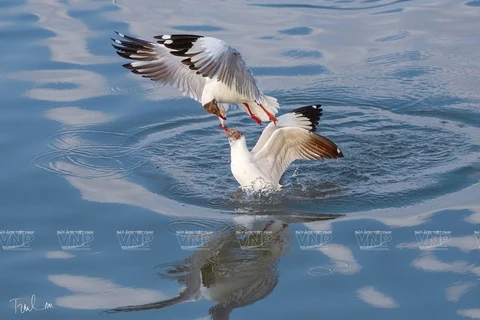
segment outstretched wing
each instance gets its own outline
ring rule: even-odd
[[[259,99],[261,95],[260,91],[250,69],[247,66],[240,53],[225,42],[217,38],[188,35],[160,35],[155,37],[160,44],[171,50],[171,54],[183,58],[182,63],[195,73],[211,79],[215,78],[223,83],[231,89],[236,91],[251,101]]]
[[[123,39],[112,39],[114,42],[113,46],[121,57],[136,61],[122,65],[134,73],[139,74],[146,78],[168,85],[175,87],[180,90],[183,94],[201,102],[202,93],[206,82],[206,78],[190,69],[188,65],[182,63],[182,59],[175,54],[179,51],[169,48],[163,44],[164,40],[157,43],[147,41],[129,36],[116,32]],[[201,36],[189,36],[193,42]]]
[[[284,127],[293,127],[302,128],[307,130],[311,132],[315,132],[318,124],[322,115],[322,109],[320,104],[316,105],[311,105],[298,108],[277,118],[277,123],[270,122],[267,126],[263,131],[254,148],[250,151],[254,154],[261,150],[261,149],[269,139],[274,132],[278,129]]]
[[[327,158],[335,158],[344,157],[339,148],[330,140],[322,136],[313,133],[302,128],[292,127],[276,129],[265,145],[254,156],[255,162],[268,174],[272,180],[278,182],[285,171],[291,162],[298,159],[307,159],[311,160]]]

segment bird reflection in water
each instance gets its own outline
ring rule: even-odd
[[[291,236],[288,230],[288,223],[304,223],[338,218],[341,215],[322,215],[313,214],[306,216],[285,218],[270,220],[261,219],[241,225],[237,224],[214,233],[210,241],[203,244],[201,250],[197,250],[190,256],[183,261],[171,264],[168,270],[157,273],[162,278],[176,280],[184,289],[179,295],[168,300],[145,304],[119,307],[104,311],[108,313],[125,312],[158,309],[189,301],[198,301],[202,299],[207,299],[217,304],[209,309],[209,313],[214,320],[228,319],[233,309],[240,308],[254,303],[268,296],[275,288],[279,280],[279,274],[277,268],[280,258],[288,252],[291,244]]]

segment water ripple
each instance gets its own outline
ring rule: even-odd
[[[369,5],[366,2],[364,6],[353,7],[349,5],[347,6],[342,6],[343,1],[336,1],[340,5],[332,6],[322,5],[300,4],[296,3],[288,4],[250,4],[253,6],[265,7],[280,8],[303,8],[310,9],[333,10],[344,10],[348,11],[365,10],[372,9],[381,8],[400,3],[407,2],[411,0],[398,0],[390,2],[373,5]]]
[[[65,163],[86,169],[77,171],[85,178],[98,177],[124,178],[134,173],[136,178],[142,179],[144,185],[169,198],[185,203],[220,209],[253,207],[254,212],[267,207],[271,210],[282,210],[287,203],[293,207],[305,205],[309,202],[321,199],[324,205],[351,210],[361,203],[368,207],[400,206],[410,204],[415,194],[422,194],[427,197],[470,185],[473,181],[464,180],[456,185],[449,184],[449,177],[454,177],[465,171],[474,171],[480,154],[477,133],[474,129],[448,117],[449,121],[439,118],[437,114],[409,115],[396,113],[376,107],[366,101],[365,106],[335,107],[326,107],[318,133],[327,136],[338,144],[346,157],[340,160],[295,162],[288,169],[282,182],[284,190],[275,194],[265,195],[251,195],[236,192],[238,185],[231,175],[229,165],[229,147],[225,134],[218,127],[217,119],[207,114],[169,119],[163,119],[161,123],[151,122],[149,117],[138,125],[129,129],[115,122],[93,126],[68,126],[48,138],[47,146],[51,149],[33,160],[36,167],[67,176],[72,173],[63,170]],[[237,111],[229,114],[229,126],[242,128],[251,147],[264,127],[254,124],[248,117]]]
[[[33,164],[37,167],[47,171],[68,176],[75,176],[85,178],[96,178],[100,177],[119,178],[125,177],[144,164],[144,160],[137,157],[136,153],[139,149],[138,147],[128,146],[113,143],[113,141],[120,142],[125,135],[121,133],[102,130],[95,130],[86,128],[82,126],[71,126],[62,129],[48,137],[47,145],[50,150],[36,157],[32,160]],[[70,169],[64,170],[64,168],[70,168],[64,164],[69,164],[86,170],[81,170],[74,173]],[[99,143],[99,140],[108,140],[106,144]]]
[[[350,262],[336,261],[334,262],[336,263],[332,263],[324,265],[309,267],[307,270],[307,274],[311,275],[312,276],[324,276],[331,275],[335,273],[346,274],[348,274],[350,269],[354,269],[358,267],[358,264]]]
[[[191,264],[169,263],[164,263],[166,264],[162,264],[155,266],[156,271],[157,269],[156,274],[162,278],[167,279],[177,279],[188,275],[192,272],[194,271],[192,266]]]
[[[295,27],[297,28],[293,28],[281,30],[278,32],[280,33],[288,35],[308,35],[312,33],[313,31],[313,29],[308,27]]]
[[[307,162],[296,162],[289,168],[283,180],[284,190],[276,194],[257,197],[235,192],[237,185],[229,170],[229,148],[226,136],[217,128],[218,122],[208,115],[197,117],[179,118],[159,123],[149,123],[125,134],[122,145],[131,147],[141,153],[140,158],[152,163],[151,174],[158,177],[157,182],[149,181],[159,193],[183,202],[218,208],[254,206],[256,210],[265,206],[279,209],[287,203],[292,204],[321,199],[324,203],[351,209],[361,202],[369,206],[407,205],[413,193],[425,192],[425,197],[431,196],[434,189],[447,191],[449,174],[455,176],[459,170],[474,170],[479,154],[475,130],[453,120],[447,121],[430,116],[399,114],[367,104],[359,106],[326,108],[318,133],[324,135],[337,143],[345,154],[345,158],[338,161]],[[229,115],[230,127],[241,126],[246,135],[248,144],[252,145],[262,129],[238,112]],[[474,182],[465,180],[463,184],[454,187],[460,188]]]
[[[466,6],[479,7],[480,7],[480,1],[476,0],[472,1],[470,1],[465,3]]]
[[[141,81],[141,85],[137,84],[132,84],[131,82],[125,83],[120,83],[114,86],[112,86],[101,88],[101,90],[110,93],[117,93],[121,94],[132,93],[139,93],[146,94],[154,92],[163,87],[164,86],[157,82],[144,80],[145,81]]]
[[[178,30],[192,32],[207,32],[220,31],[224,29],[222,28],[217,26],[205,25],[178,25],[176,26],[172,26],[173,29]]]

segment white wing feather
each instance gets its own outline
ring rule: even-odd
[[[125,58],[134,60],[136,61],[123,65],[133,72],[155,81],[175,87],[184,94],[200,102],[203,90],[207,79],[201,75],[193,71],[186,65],[182,62],[182,58],[171,54],[171,50],[167,48],[163,45],[131,37],[117,33],[123,40],[112,39],[116,43],[113,45],[119,55]]]
[[[254,147],[251,152],[253,154],[258,153],[265,144],[276,130],[283,127],[293,127],[302,128],[311,132],[315,132],[322,113],[321,105],[308,105],[310,106],[300,107],[277,118],[277,123],[270,122],[267,126],[263,131],[259,139]]]
[[[234,89],[240,94],[244,96],[249,100],[259,100],[262,94],[258,88],[256,81],[251,71],[247,66],[243,58],[240,53],[225,42],[219,39],[211,37],[200,37],[185,54],[186,57],[190,54],[196,54],[189,59],[194,70],[206,77],[212,78],[216,78],[232,89]]]
[[[264,97],[259,89],[251,71],[247,66],[240,53],[223,41],[217,38],[192,35],[156,35],[157,43],[144,40],[117,33],[123,40],[111,39],[115,42],[114,47],[119,55],[128,59],[137,60],[124,66],[133,72],[155,81],[173,86],[197,101],[201,101],[202,92],[208,78],[220,81],[233,90],[244,96],[247,100],[265,102]]]
[[[340,150],[333,142],[326,138],[316,134],[312,133],[305,129],[294,127],[287,127],[275,130],[267,142],[254,156],[254,160],[263,171],[269,176],[272,181],[278,183],[281,177],[291,162],[298,159],[307,159],[311,160],[318,159],[344,157]]]

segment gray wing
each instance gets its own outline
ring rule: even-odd
[[[269,139],[274,132],[276,130],[282,127],[296,127],[305,129],[315,133],[322,114],[322,109],[320,104],[316,105],[311,105],[298,108],[277,118],[277,123],[270,122],[264,130],[261,135],[255,146],[251,152],[254,154],[261,150],[261,149]]]
[[[220,39],[209,37],[204,37],[188,35],[163,35],[154,37],[160,41],[157,41],[166,47],[173,50],[172,54],[183,58],[182,63],[195,73],[211,79],[215,78],[222,82],[230,88],[233,89],[250,100],[259,100],[262,94],[259,89],[251,71],[247,66],[244,60],[239,52]]]
[[[190,69],[188,65],[182,63],[183,58],[178,56],[177,50],[170,49],[164,44],[165,40],[157,41],[160,43],[155,43],[128,36],[117,32],[122,39],[112,39],[114,42],[113,46],[121,57],[136,61],[122,65],[134,73],[158,82],[175,87],[184,94],[200,102],[204,86],[206,82],[206,78]],[[197,40],[200,36],[191,36]]]
[[[254,155],[254,159],[257,163],[273,180],[278,182],[285,171],[291,162],[298,159],[306,159],[311,160],[327,158],[335,158],[344,157],[339,148],[333,142],[326,138],[301,128],[293,127],[287,127],[275,130],[264,146]]]

